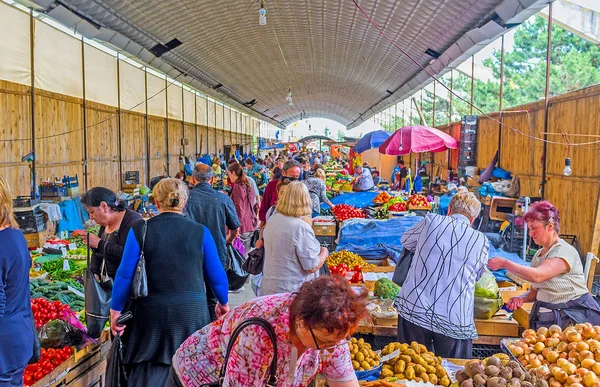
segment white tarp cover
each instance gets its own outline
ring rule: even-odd
[[[166,117],[166,88],[167,84],[165,78],[161,78],[151,73],[147,72],[147,87],[148,109],[148,114],[151,115],[161,117]]]
[[[196,98],[195,94],[189,91],[184,89],[183,94],[183,99],[184,121],[192,123],[195,123],[196,112],[195,111],[196,108],[195,103],[195,98]]]
[[[81,98],[83,94],[82,53],[82,42],[40,21],[36,20],[35,25],[34,63],[35,69],[35,86],[44,90]]]
[[[85,43],[84,47],[85,65],[85,87],[86,99],[92,101],[116,107],[118,103],[117,66],[117,59],[113,56],[89,45]]]
[[[207,105],[207,99],[199,96],[196,96],[196,111],[197,117],[196,117],[198,126],[199,125],[206,126],[208,126],[207,113],[208,106]]]
[[[126,110],[130,110],[141,113],[145,113],[145,98],[145,71],[121,60],[119,61],[120,83],[121,96],[120,97],[121,109]]]
[[[0,1],[0,35],[3,39],[0,39],[0,79],[27,85],[31,85],[30,46],[30,19],[29,15]]]
[[[168,109],[168,117],[173,119],[182,120],[183,116],[183,111],[182,113],[183,106],[183,102],[182,87],[171,83],[167,81],[168,89],[167,87]]]

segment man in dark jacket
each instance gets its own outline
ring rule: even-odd
[[[227,254],[227,244],[231,244],[234,239],[239,235],[239,230],[240,224],[233,201],[226,194],[216,191],[212,188],[213,173],[210,166],[203,164],[198,164],[194,169],[192,176],[192,183],[194,187],[190,192],[189,198],[185,208],[185,213],[187,217],[207,227],[210,231],[215,241],[220,260],[224,267],[226,262]],[[217,300],[207,281],[207,298],[212,321],[216,320],[215,308]]]

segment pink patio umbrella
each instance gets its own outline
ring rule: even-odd
[[[411,153],[436,152],[441,152],[450,149],[458,149],[458,142],[453,137],[437,129],[424,126],[407,126],[399,129],[382,144],[379,147],[379,153],[390,155],[405,155]]]

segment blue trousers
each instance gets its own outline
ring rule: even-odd
[[[4,374],[0,374],[0,387],[19,387],[23,386],[23,375],[25,367],[19,369],[8,372]]]

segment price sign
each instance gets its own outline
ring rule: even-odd
[[[77,247],[76,243],[70,243],[68,246],[69,250],[73,250],[77,249]]]
[[[70,269],[69,261],[66,259],[64,260],[63,261],[63,271],[69,271]]]

